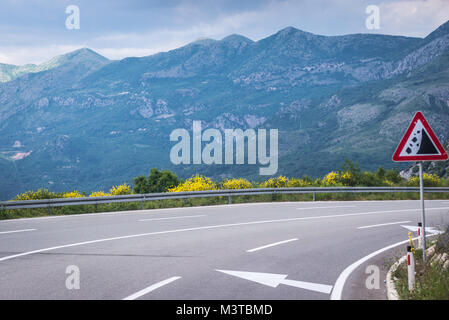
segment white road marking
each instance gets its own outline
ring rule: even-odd
[[[37,229],[22,229],[24,230],[20,230],[4,231],[0,232],[0,234],[5,234],[16,233],[23,232],[34,231]]]
[[[134,300],[140,297],[157,289],[172,282],[177,280],[181,278],[182,277],[176,276],[171,278],[170,278],[150,286],[135,293],[123,299],[124,300]]]
[[[257,202],[255,203],[224,204],[216,205],[199,206],[189,207],[179,207],[156,209],[132,210],[118,211],[108,212],[75,214],[54,216],[49,216],[26,218],[0,220],[0,224],[12,222],[33,221],[52,219],[90,217],[113,215],[119,215],[142,214],[165,214],[170,211],[190,210],[209,209],[218,209],[230,207],[241,206],[250,206],[280,204],[284,204],[289,203],[298,205],[298,202]],[[400,201],[406,201],[404,200],[397,200]]]
[[[355,205],[352,205],[348,206],[334,206],[318,207],[307,207],[295,208],[298,210],[316,209],[320,209],[335,208],[352,208],[356,207]]]
[[[130,210],[128,211],[104,212],[98,213],[92,213],[72,214],[68,215],[46,216],[38,217],[22,218],[2,220],[1,219],[0,223],[19,222],[36,221],[52,219],[72,218],[89,217],[105,216],[112,215],[123,215],[133,213],[143,213],[140,211]]]
[[[332,215],[303,217],[271,220],[254,221],[248,222],[217,225],[171,230],[130,235],[107,238],[75,243],[57,246],[35,250],[21,253],[0,258],[0,262],[37,253],[46,252],[59,249],[71,247],[117,240],[127,239],[146,236],[166,234],[184,232],[222,228],[239,226],[286,222],[306,220],[333,218],[339,218],[351,216],[359,216],[376,214],[387,213],[404,212],[419,211],[422,209],[404,209],[400,210],[377,211],[357,213]],[[438,208],[428,208],[427,211],[436,210],[449,209],[449,207],[442,207]]]
[[[401,227],[403,227],[413,232],[418,232],[418,227],[416,226],[401,225]],[[427,227],[425,228],[426,232],[432,233],[433,234],[440,233],[440,231],[435,229],[434,227]]]
[[[379,224],[366,226],[359,227],[356,229],[364,229],[376,227],[390,225],[405,223],[408,223],[412,221],[398,221],[400,222],[395,222]]]
[[[308,201],[295,202],[289,201],[282,202],[263,202],[251,203],[229,204],[188,207],[180,207],[157,209],[134,210],[94,213],[87,213],[66,215],[23,218],[1,220],[0,224],[7,223],[33,221],[37,221],[51,219],[71,218],[90,217],[114,215],[146,214],[156,214],[174,210],[211,209],[219,209],[229,207],[259,205],[284,205],[288,204],[293,205],[297,205],[300,203],[311,203]],[[370,203],[374,202],[379,203],[388,203],[386,202],[400,203],[405,202],[418,203],[419,200],[361,200],[357,201],[351,201],[358,203]],[[315,201],[314,204],[337,203],[341,203],[341,201],[333,201]],[[426,203],[436,202],[435,203],[449,204],[449,202],[442,202],[445,200],[426,200]]]
[[[342,294],[345,283],[348,278],[349,278],[350,274],[362,264],[378,254],[382,253],[400,245],[404,244],[409,243],[409,240],[404,240],[378,250],[360,259],[349,266],[345,269],[343,271],[339,276],[336,281],[333,287],[332,293],[330,299],[333,300],[342,300]],[[425,236],[428,237],[433,236],[433,234]],[[417,241],[418,237],[412,239]]]
[[[199,217],[203,217],[206,215],[195,215],[191,216],[178,216],[174,217],[158,218],[145,219],[137,220],[141,222],[146,221],[153,221],[164,220],[179,219],[192,218]]]
[[[286,279],[287,275],[267,273],[253,272],[234,271],[226,270],[215,270],[217,271],[247,280],[255,282],[275,288],[280,284],[282,284],[295,287],[309,290],[329,294],[332,290],[332,286],[315,283],[292,280]]]
[[[245,251],[249,253],[261,250],[267,248],[282,244],[288,243],[293,241],[297,241],[299,239],[295,238],[293,239],[291,239],[274,243],[263,246]]]

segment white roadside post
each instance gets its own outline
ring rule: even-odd
[[[419,249],[423,249],[423,245],[422,230],[422,222],[419,222],[418,225],[418,247]]]
[[[407,246],[407,262],[408,282],[408,287],[409,291],[413,291],[414,290],[415,282],[415,264],[414,257],[413,253],[411,249],[411,246]]]
[[[420,184],[420,192],[421,208],[421,212],[422,228],[421,237],[423,257],[423,262],[426,263],[426,247],[425,226],[425,217],[424,196],[424,192],[423,173],[422,162],[419,162],[419,166]]]

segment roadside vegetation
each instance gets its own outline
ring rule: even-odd
[[[437,240],[430,244],[427,250],[427,261],[423,264],[422,254],[422,250],[415,250],[415,270],[416,274],[414,290],[410,291],[408,289],[407,267],[406,263],[402,263],[393,274],[395,281],[396,289],[401,300],[449,300],[449,227],[446,232],[438,236]]]
[[[133,178],[133,187],[125,183],[114,186],[107,191],[99,190],[88,193],[76,190],[65,192],[52,192],[46,189],[40,189],[36,191],[28,191],[18,195],[13,199],[14,201],[62,198],[97,197],[118,195],[169,192],[261,188],[317,187],[376,186],[419,186],[419,177],[412,177],[408,180],[402,178],[397,170],[379,167],[377,171],[362,171],[358,165],[346,159],[340,169],[330,172],[323,177],[314,179],[308,176],[298,177],[290,177],[280,176],[261,181],[250,181],[243,178],[225,179],[221,181],[214,181],[208,177],[196,175],[186,180],[179,179],[176,174],[168,170],[159,171],[155,168],[151,169],[148,176],[143,175]],[[140,202],[132,202],[128,203],[118,203],[59,207],[32,209],[0,210],[0,219],[53,215],[75,214],[89,212],[101,212],[142,209]],[[419,199],[419,193],[318,193],[314,196],[316,201],[337,200],[394,200]],[[147,201],[143,203],[143,209],[149,209],[188,206],[194,206],[224,204],[228,201],[227,197],[216,197],[214,198],[203,198]],[[279,194],[274,195],[232,196],[232,203],[279,201],[311,201],[313,197],[311,194]],[[425,187],[449,186],[449,179],[443,179],[434,174],[423,174]],[[449,194],[444,193],[426,194],[426,199],[449,199]]]

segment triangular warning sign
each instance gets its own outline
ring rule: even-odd
[[[417,112],[405,134],[397,148],[393,156],[393,161],[424,161],[447,160],[448,156],[438,139],[429,125],[421,112]]]

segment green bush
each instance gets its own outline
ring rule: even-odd
[[[148,178],[143,175],[134,178],[134,186],[133,191],[137,194],[150,193],[167,192],[171,188],[176,187],[180,182],[176,175],[172,172],[168,170],[159,171],[155,168],[151,168]]]

